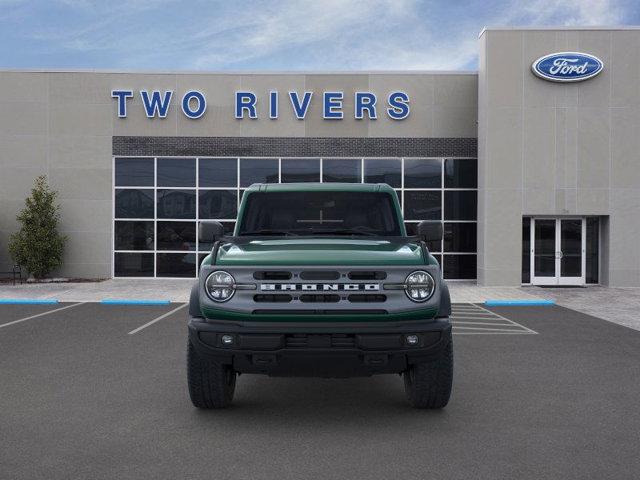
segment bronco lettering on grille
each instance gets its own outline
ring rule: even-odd
[[[260,289],[263,291],[379,291],[379,284],[371,283],[342,283],[326,284],[304,283],[280,283],[276,284],[272,283],[261,284]]]

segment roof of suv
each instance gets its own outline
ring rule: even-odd
[[[344,192],[386,192],[390,193],[394,192],[393,188],[384,183],[375,184],[367,183],[293,183],[271,184],[260,184],[256,183],[248,187],[246,191],[277,192],[337,191]]]

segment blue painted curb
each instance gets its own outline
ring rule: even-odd
[[[99,303],[110,305],[167,305],[171,303],[169,300],[137,300],[115,299],[104,299]]]
[[[14,299],[8,298],[6,299],[0,299],[0,304],[18,304],[22,305],[35,304],[43,304],[48,305],[53,304],[57,304],[60,302],[55,299]]]
[[[484,302],[486,306],[544,306],[555,305],[555,300],[488,300]]]

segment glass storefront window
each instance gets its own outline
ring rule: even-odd
[[[116,250],[154,250],[154,221],[116,221],[114,231],[114,245]]]
[[[441,188],[442,182],[442,162],[438,159],[405,159],[404,164],[404,188]]]
[[[195,187],[196,183],[196,160],[192,158],[159,158],[157,161],[157,183],[159,187]]]
[[[365,159],[364,164],[364,179],[365,183],[385,183],[394,188],[401,188],[401,160],[396,158],[397,159]]]
[[[114,257],[114,275],[117,277],[154,277],[154,253],[131,253],[115,252]]]
[[[298,159],[292,158],[290,159],[281,159],[281,183],[320,182],[320,159]]]
[[[166,221],[157,221],[157,250],[176,250],[180,251],[185,250],[196,250],[196,222]]]
[[[197,271],[196,264],[196,259],[197,257],[195,253],[156,253],[156,275],[159,277],[194,277]]]
[[[410,220],[440,220],[442,216],[442,208],[441,201],[442,195],[441,191],[405,191],[404,196],[405,201],[404,210],[405,219]]]
[[[202,188],[211,187],[231,187],[236,188],[238,181],[238,160],[235,158],[206,158],[204,159],[199,159],[198,176],[198,186]]]
[[[202,259],[211,249],[213,244],[197,243],[197,225],[200,220],[220,220],[229,234],[233,232],[238,206],[245,188],[254,183],[300,182],[309,181],[359,183],[363,181],[373,183],[387,183],[395,189],[402,207],[408,235],[413,235],[418,222],[423,220],[443,222],[444,240],[427,244],[442,265],[445,279],[474,279],[477,244],[476,204],[477,166],[475,159],[413,158],[189,158],[116,158],[114,162],[115,172],[114,201],[114,276],[193,277],[197,271],[196,259]],[[597,280],[597,261],[593,275]],[[587,259],[588,272],[593,262]]]
[[[238,202],[236,190],[199,190],[199,219],[232,219],[236,217],[237,213],[237,204]]]
[[[255,183],[278,183],[279,175],[278,159],[273,158],[269,159],[249,158],[242,158],[240,161],[240,187],[247,187]]]
[[[115,186],[154,186],[154,158],[127,158],[125,159],[119,158],[115,160]]]
[[[530,253],[531,245],[531,218],[527,217],[523,217],[522,234],[522,283],[527,284],[531,282],[530,270],[531,252]]]
[[[586,277],[585,279],[587,284],[595,284],[599,283],[599,248],[600,222],[598,217],[587,217],[586,222]]]
[[[325,159],[323,161],[323,182],[329,183],[331,182],[354,183],[360,183],[362,179],[361,174],[361,159]]]
[[[444,277],[448,279],[464,279],[475,278],[477,266],[477,259],[476,255],[464,255],[446,254],[443,256],[444,260],[443,267]]]
[[[195,190],[157,189],[157,217],[168,219],[196,219],[196,197]]]
[[[154,189],[116,189],[115,194],[115,218],[148,218],[153,219],[154,215]]]
[[[476,220],[477,216],[477,191],[445,191],[444,204],[444,215],[445,220]]]
[[[469,222],[470,223],[445,223],[443,228],[444,252],[466,252],[475,253],[477,250],[477,224]]]
[[[477,188],[477,163],[476,159],[446,159],[444,165],[444,176],[445,188]]]

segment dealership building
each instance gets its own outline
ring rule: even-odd
[[[44,174],[59,193],[62,232],[68,237],[63,266],[55,275],[76,278],[142,277],[195,277],[199,261],[212,246],[199,244],[196,233],[199,220],[216,219],[232,230],[243,189],[254,183],[303,182],[386,182],[398,192],[409,234],[420,220],[443,222],[444,239],[429,245],[447,279],[476,280],[481,285],[581,285],[640,286],[640,34],[639,28],[488,28],[479,35],[479,71],[380,72],[206,73],[196,72],[0,71],[0,271],[13,268],[7,245],[10,234],[19,228],[15,218],[38,175]]]

